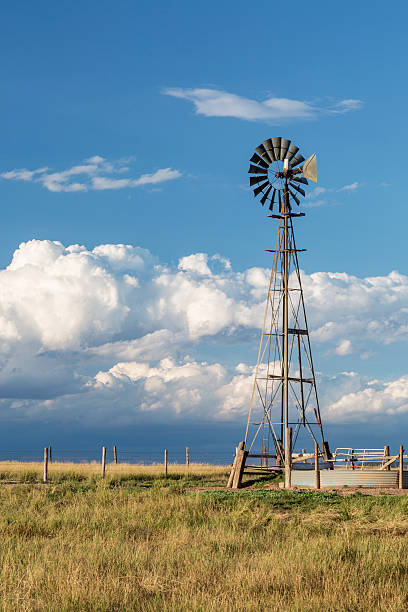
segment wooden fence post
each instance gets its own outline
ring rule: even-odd
[[[404,450],[402,445],[400,446],[399,461],[399,472],[398,487],[399,489],[403,489],[403,456]]]
[[[164,454],[164,470],[165,476],[167,479],[168,473],[168,453],[167,449],[165,449]]]
[[[105,477],[106,459],[106,448],[104,445],[102,448],[102,454],[101,473],[101,477],[103,478]]]
[[[118,463],[117,458],[117,448],[115,444],[113,448],[114,456],[114,463],[116,464]]]
[[[44,462],[43,481],[45,483],[47,483],[48,477],[48,447],[44,448]]]
[[[187,445],[186,450],[186,465],[189,466],[189,448]]]
[[[384,448],[384,459],[385,463],[389,461],[390,457],[390,452],[389,445],[385,445]],[[391,468],[389,464],[385,469],[389,472]]]
[[[319,459],[319,448],[317,442],[315,442],[315,451],[314,455],[315,461],[315,487],[316,489],[320,489],[320,480]]]
[[[285,464],[284,469],[285,467],[285,488],[291,488],[291,480],[292,458],[292,428],[288,427],[287,426],[285,434]]]
[[[52,464],[52,447],[50,444],[49,449],[49,463]]]
[[[351,469],[353,470],[355,469],[355,465],[354,461],[355,457],[354,449],[351,449]]]

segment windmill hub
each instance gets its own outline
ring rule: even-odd
[[[272,185],[275,190],[279,191],[283,191],[285,182],[284,179],[283,168],[283,164],[279,162],[273,162],[269,167],[267,173],[268,180],[270,185]]]

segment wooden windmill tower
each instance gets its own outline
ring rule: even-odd
[[[328,445],[324,438],[308,329],[298,257],[298,253],[305,249],[296,249],[293,221],[305,215],[301,212],[293,212],[292,203],[300,204],[299,195],[306,196],[303,187],[307,185],[309,180],[317,181],[316,164],[316,153],[306,160],[298,153],[299,149],[286,139],[275,137],[265,141],[255,149],[256,153],[251,157],[250,174],[250,185],[262,204],[269,203],[270,218],[278,220],[275,248],[267,251],[273,253],[273,260],[257,363],[244,439],[238,447],[228,486],[239,487],[248,457],[253,458],[251,470],[258,470],[262,473],[271,469],[285,469],[285,485],[290,487],[290,473],[294,450],[309,446],[312,441],[317,443],[319,451],[326,460],[330,454]]]

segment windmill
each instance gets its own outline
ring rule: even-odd
[[[300,206],[300,196],[304,197],[308,179],[317,182],[316,159],[315,153],[306,160],[299,152],[299,148],[286,139],[276,136],[266,140],[256,148],[249,167],[250,185],[263,207],[268,204],[271,214],[266,215],[279,221],[274,250],[267,249],[273,256],[273,260],[261,337],[244,440],[240,443],[231,473],[228,486],[239,487],[247,457],[255,458],[258,463],[249,467],[262,473],[271,469],[285,469],[285,484],[289,487],[293,452],[313,441],[317,444],[318,452],[327,460],[331,455],[324,437],[315,377],[298,257],[298,253],[306,249],[297,249],[292,221],[305,215],[301,212],[294,212],[293,203]]]

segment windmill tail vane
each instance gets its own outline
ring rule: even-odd
[[[264,473],[270,470],[285,470],[285,481],[289,478],[294,451],[313,444],[327,461],[330,457],[330,450],[324,437],[301,278],[298,259],[298,253],[304,250],[296,247],[293,220],[304,216],[303,212],[292,212],[292,203],[300,204],[300,198],[306,195],[304,188],[310,180],[317,182],[316,153],[305,159],[299,152],[299,148],[286,139],[275,137],[266,140],[258,146],[250,159],[249,180],[255,197],[259,196],[262,206],[269,202],[270,217],[279,220],[274,249],[266,249],[274,255],[268,288],[264,319],[244,439],[239,446],[229,480],[229,486],[239,487],[248,456],[257,464],[246,467]]]

